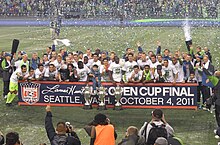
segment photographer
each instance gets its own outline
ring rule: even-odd
[[[152,120],[148,123],[149,122],[145,122],[143,126],[141,128],[139,132],[139,136],[140,136],[144,137],[147,144],[148,145],[153,145],[158,137],[163,137],[167,139],[167,138],[172,136],[174,132],[173,128],[166,122],[163,112],[159,109],[155,109],[152,113]]]
[[[51,145],[59,145],[63,144],[68,145],[81,145],[80,139],[78,138],[77,134],[73,131],[73,127],[68,123],[67,125],[63,122],[59,122],[57,123],[56,132],[55,130],[52,121],[52,114],[50,106],[47,106],[46,109],[47,115],[46,113],[45,122],[45,127],[47,134],[48,137],[50,141]]]
[[[114,127],[110,122],[106,115],[100,113],[95,116],[93,121],[90,123],[84,128],[89,136],[91,137],[90,144],[91,145],[115,145],[115,141],[117,137],[117,135],[115,131]]]

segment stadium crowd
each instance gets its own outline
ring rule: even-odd
[[[219,4],[219,0],[193,0],[195,1],[187,0],[147,0],[149,1],[143,0],[60,0],[55,2],[51,0],[41,1],[43,0],[27,0],[29,1],[21,0],[4,0],[0,4],[0,14],[3,15],[29,16],[34,15],[43,16],[56,15],[58,9],[62,14],[66,15],[70,15],[75,12],[86,17],[98,17],[103,16],[118,17],[122,15],[127,18],[134,16],[136,17],[139,16],[151,18],[162,18],[160,17],[169,18],[184,18],[187,16],[194,18],[218,18]]]

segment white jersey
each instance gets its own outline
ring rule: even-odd
[[[16,74],[20,74],[19,75],[24,77],[28,77],[29,73],[28,72],[22,73],[21,69],[18,69],[14,72],[13,72],[10,78],[10,82],[17,83],[18,83],[18,75]]]
[[[117,64],[114,62],[113,61],[109,67],[109,70],[112,71],[112,77],[115,82],[121,82],[122,76],[122,68],[120,64]]]
[[[134,77],[132,79],[134,81],[139,81],[143,78],[142,77],[143,72],[141,70],[139,71],[137,72],[139,73],[135,73]],[[133,70],[130,75],[129,78],[130,79],[131,79],[133,72],[134,74],[134,70]]]
[[[108,73],[106,73],[106,70],[104,65],[101,65],[100,68],[101,77],[101,81],[110,81],[110,78]],[[103,76],[102,74],[103,72]]]
[[[49,71],[49,68],[48,68],[45,70],[44,77],[50,78],[53,79],[51,78],[56,78],[58,75],[58,71],[56,70],[52,72]]]
[[[79,75],[79,81],[85,82],[86,80],[87,82],[88,74],[90,73],[90,69],[85,65],[84,64],[84,68],[81,69],[77,68],[77,75]]]
[[[171,64],[175,67],[178,72],[178,77],[176,81],[177,82],[183,82],[184,80],[184,75],[183,66],[179,64],[181,63],[177,62],[174,66],[174,64]]]
[[[164,72],[165,73],[164,76],[166,82],[173,82],[174,80],[174,75],[178,74],[178,72],[174,66],[172,65],[168,65],[168,67],[163,66],[162,69]]]
[[[15,65],[16,69],[21,69],[22,64],[23,65],[26,65],[27,69],[27,73],[29,70],[29,61],[24,62],[23,60],[19,60],[15,62]]]
[[[143,62],[140,58],[137,62],[139,66],[139,67],[143,69],[145,65],[150,65],[150,61],[148,60],[144,61]]]
[[[55,67],[59,70],[60,69],[67,69],[67,66],[62,59],[61,63],[60,61],[59,63],[56,59],[53,63]]]
[[[44,68],[42,72],[37,68],[35,71],[35,78],[38,79],[41,75],[43,77],[46,69]]]
[[[161,64],[156,61],[155,63],[150,62],[150,68],[152,69],[156,69],[158,65],[159,65]]]
[[[138,64],[136,63],[138,62],[132,61],[133,62],[128,61],[126,63],[125,61],[124,67],[121,69],[127,73],[125,73],[126,77],[126,80],[128,80],[128,78],[129,78],[132,71],[133,71],[133,67]]]
[[[93,59],[89,59],[89,61],[88,61],[90,69],[92,69],[93,66],[96,65],[99,67],[101,66],[101,61],[97,60],[99,61],[94,62],[94,60]]]

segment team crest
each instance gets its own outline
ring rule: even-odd
[[[34,83],[28,82],[30,83],[22,83],[20,84],[21,88],[21,92],[22,100],[27,103],[27,104],[32,105],[38,102],[40,97],[40,84]]]

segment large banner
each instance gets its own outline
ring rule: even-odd
[[[161,83],[137,84],[119,84],[123,89],[122,98],[121,96],[120,102],[124,108],[173,108],[196,109],[197,107],[197,84],[193,84],[189,83],[185,84],[180,83],[175,85],[170,83]],[[19,91],[18,95],[19,99],[19,105],[45,106],[49,104],[52,106],[83,106],[84,102],[83,94],[82,93],[82,89],[86,84],[82,82],[59,82],[37,81],[35,82],[19,82]],[[106,91],[105,103],[106,103],[108,107],[112,107],[114,105],[115,101],[114,93],[115,87],[112,83],[102,83],[103,86],[107,88]],[[98,101],[95,96],[92,100],[92,104],[96,105]]]

